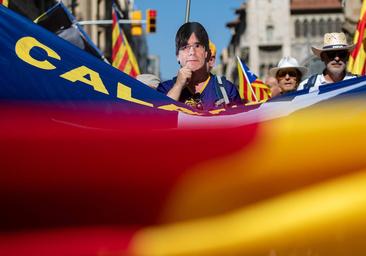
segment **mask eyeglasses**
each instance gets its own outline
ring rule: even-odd
[[[199,43],[195,43],[190,45],[188,44],[183,46],[179,48],[179,50],[185,52],[189,52],[191,49],[192,47],[194,50],[198,50],[202,51],[204,48],[205,47],[201,44]]]

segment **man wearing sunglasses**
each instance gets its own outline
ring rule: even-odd
[[[272,77],[276,78],[278,88],[280,89],[280,94],[284,94],[296,90],[300,83],[301,79],[308,71],[306,67],[300,66],[295,58],[289,56],[285,56],[279,61],[278,66],[270,69],[269,73]],[[275,88],[274,86],[270,89]]]
[[[170,80],[160,83],[157,90],[165,94],[174,100],[179,101],[199,110],[207,111],[229,105],[241,104],[240,97],[235,85],[223,78],[221,79],[211,74],[210,71],[211,67],[214,63],[211,59],[211,52],[209,46],[209,40],[208,35],[204,27],[199,22],[189,22],[184,24],[178,29],[175,40],[176,46],[176,53],[177,61],[180,66],[176,77]]]
[[[298,90],[310,88],[313,90],[317,89],[321,86],[327,84],[341,81],[356,77],[355,75],[350,74],[346,72],[347,61],[350,53],[353,49],[355,45],[348,45],[347,42],[346,37],[344,33],[337,33],[326,33],[324,36],[324,44],[322,48],[312,47],[312,50],[315,55],[321,58],[324,63],[326,67],[322,74],[318,75],[318,74],[312,76],[305,80],[299,85]]]

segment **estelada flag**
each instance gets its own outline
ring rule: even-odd
[[[360,18],[357,26],[357,30],[355,32],[354,40],[354,44],[356,45],[349,58],[348,67],[349,72],[360,75],[365,75],[366,71],[365,69],[366,67],[365,63],[366,57],[366,49],[365,51],[366,43],[366,37],[365,33],[366,21],[366,1],[364,0],[362,6],[360,14]]]
[[[239,92],[241,99],[242,99],[250,103],[254,102],[259,103],[265,102],[271,98],[271,92],[269,86],[265,84],[251,71],[249,69],[240,59],[241,58],[237,57],[238,61],[238,66],[239,88]]]
[[[4,5],[4,6],[8,7],[8,3],[9,4],[8,0],[0,0],[0,4]]]
[[[119,25],[118,20],[118,15],[115,4],[112,7],[112,17],[113,21],[112,30],[112,65],[120,70],[125,73],[133,77],[135,77],[140,74],[140,72],[138,64],[134,54],[130,46],[125,34]]]

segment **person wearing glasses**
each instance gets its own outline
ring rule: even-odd
[[[356,77],[356,76],[346,72],[346,68],[349,55],[352,50],[353,50],[354,46],[353,44],[349,45],[347,42],[346,37],[344,33],[338,33],[335,32],[331,33],[325,33],[324,38],[323,46],[320,48],[312,46],[312,50],[315,55],[321,58],[324,63],[326,67],[322,74],[316,74],[311,76],[307,79],[302,82],[298,88],[298,90],[311,88],[311,90],[317,89],[321,86],[326,84],[333,83],[345,80]]]
[[[165,94],[174,100],[179,101],[199,110],[207,111],[232,105],[240,104],[241,100],[236,86],[229,81],[222,77],[215,76],[210,73],[210,67],[213,63],[210,64],[211,54],[209,46],[209,37],[204,27],[199,22],[189,22],[182,25],[178,30],[176,34],[175,41],[177,62],[180,66],[176,77],[170,80],[160,83],[157,90]]]
[[[292,57],[286,56],[279,61],[278,66],[270,69],[269,73],[271,77],[275,77],[278,85],[273,85],[273,89],[277,86],[279,87],[280,94],[283,94],[294,91],[297,89],[302,78],[307,72],[307,68],[299,65],[297,60]],[[273,91],[272,86],[271,89]]]

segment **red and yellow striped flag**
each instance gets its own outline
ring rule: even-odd
[[[113,20],[112,29],[112,65],[130,76],[135,77],[140,74],[140,72],[138,64],[134,54],[127,40],[126,36],[123,31],[120,27],[118,23],[118,19],[117,12],[113,6],[112,9],[112,16]]]
[[[366,36],[365,32],[366,22],[366,0],[363,0],[363,2],[361,10],[360,17],[355,34],[354,39],[354,44],[356,45],[349,58],[348,67],[348,71],[354,74],[363,75],[365,75],[366,67],[365,63],[366,59]]]
[[[257,78],[255,74],[249,70],[249,69],[245,64],[241,62],[240,58],[236,58],[238,59],[238,64],[239,88],[239,92],[241,99],[251,103],[262,103],[266,101],[271,98],[271,91],[268,85],[264,84],[261,80]]]
[[[7,0],[0,0],[0,4],[5,5],[3,6],[8,7],[9,1]]]

